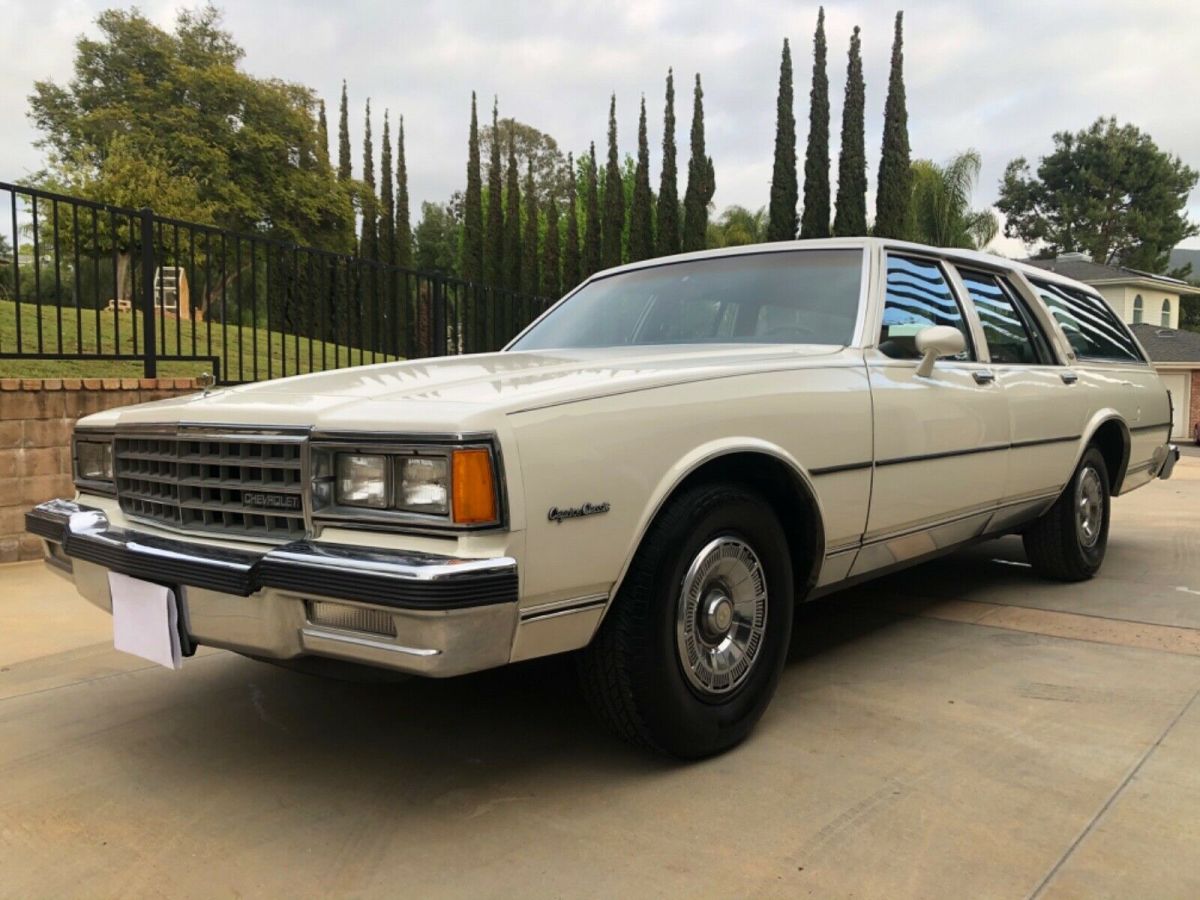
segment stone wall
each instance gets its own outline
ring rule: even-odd
[[[0,563],[41,557],[40,540],[24,532],[24,511],[50,498],[74,496],[70,440],[75,421],[84,415],[114,407],[183,395],[197,391],[194,380],[165,378],[41,379],[0,378]]]

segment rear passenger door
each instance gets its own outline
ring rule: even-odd
[[[979,318],[990,364],[1007,406],[1010,425],[1010,449],[1001,506],[991,527],[992,531],[1016,524],[1058,494],[1073,468],[1087,413],[1083,395],[1078,388],[1078,375],[1060,363],[1050,341],[1029,306],[1009,278],[1002,273],[959,267],[957,272]]]
[[[860,574],[932,552],[978,535],[986,525],[1004,489],[1010,426],[1003,392],[977,354],[977,330],[962,305],[943,261],[902,253],[888,253],[886,259],[885,297],[877,347],[866,351],[874,411],[875,439],[875,469],[867,532],[852,574]],[[929,377],[918,376],[915,336],[921,329],[934,325],[950,326],[961,330],[968,349],[957,358],[938,360]]]

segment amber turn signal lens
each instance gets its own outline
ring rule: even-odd
[[[453,521],[457,524],[486,524],[497,521],[497,502],[490,451],[486,449],[459,449],[452,452],[452,464]]]

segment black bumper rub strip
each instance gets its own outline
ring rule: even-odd
[[[66,556],[84,560],[133,577],[161,583],[186,585],[247,597],[262,588],[278,588],[303,595],[364,602],[407,609],[447,610],[518,601],[518,576],[514,559],[461,559],[407,551],[294,542],[263,553],[193,543],[111,527],[103,512],[68,501],[50,501],[25,514],[27,531],[61,545]]]

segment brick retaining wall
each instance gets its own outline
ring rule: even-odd
[[[70,439],[75,421],[84,415],[119,406],[183,395],[197,391],[195,380],[166,378],[40,379],[1,378],[0,383],[0,563],[41,557],[41,541],[24,531],[24,511],[48,498],[73,496]]]
[[[1191,374],[1190,405],[1190,417],[1188,427],[1188,437],[1194,437],[1197,425],[1200,425],[1200,369],[1194,369]]]

